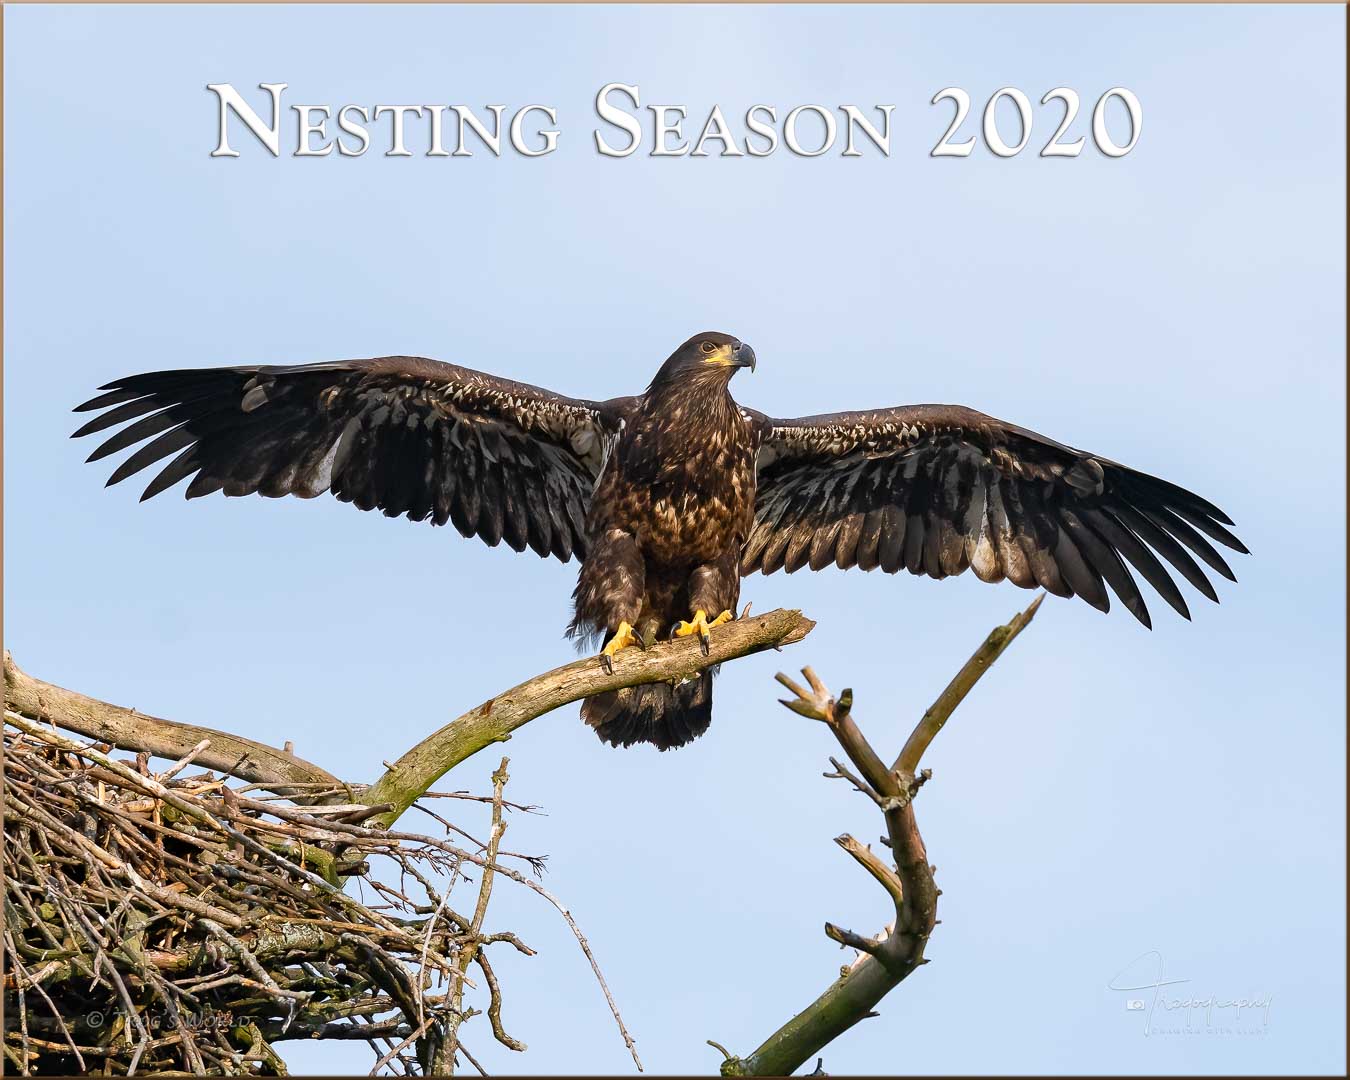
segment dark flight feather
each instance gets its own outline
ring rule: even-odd
[[[138,390],[117,389],[97,396],[75,407],[72,411],[79,412],[94,411],[107,408],[143,396]],[[87,429],[83,428],[74,437],[88,433]],[[100,428],[94,428],[88,430],[100,430]]]
[[[1165,601],[1187,620],[1191,618],[1189,610],[1180,591],[1150,549],[1112,515],[1097,508],[1084,508],[1081,513],[1083,518],[1106,542],[1126,558]]]
[[[142,416],[146,413],[162,408],[160,403],[153,398],[135,395],[135,399],[94,417],[75,432],[72,437],[83,437]],[[93,461],[104,455],[101,447],[85,461]]]

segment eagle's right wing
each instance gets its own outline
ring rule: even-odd
[[[147,440],[108,479],[111,485],[176,452],[141,496],[146,499],[191,476],[187,499],[222,490],[228,496],[250,495],[314,497],[326,491],[363,509],[455,526],[463,535],[567,560],[585,553],[585,517],[609,438],[617,431],[630,399],[596,402],[568,398],[542,389],[425,358],[399,356],[285,367],[252,366],[154,372],[115,380],[75,411],[106,410],[73,434],[78,437],[126,424],[91,454],[90,462]]]

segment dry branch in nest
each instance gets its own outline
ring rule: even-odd
[[[312,1038],[366,1041],[378,1070],[403,1073],[447,1072],[453,1069],[460,1022],[475,1013],[461,1004],[465,984],[487,988],[492,1031],[507,1047],[523,1049],[502,1027],[500,994],[488,954],[497,945],[532,952],[511,933],[487,933],[482,923],[501,834],[506,760],[494,776],[492,846],[485,854],[463,850],[441,840],[365,828],[354,821],[374,813],[367,807],[299,808],[208,772],[186,775],[192,754],[154,775],[144,754],[132,766],[8,709],[4,735],[5,1071],[12,1073],[148,1073],[165,1070],[234,1075],[284,1074],[278,1042]],[[476,907],[466,916],[450,905],[451,888],[467,871],[478,877]],[[378,897],[365,904],[343,890],[355,878]],[[497,865],[498,874],[533,885],[524,874]]]

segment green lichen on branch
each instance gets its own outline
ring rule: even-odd
[[[781,609],[736,621],[714,630],[707,656],[692,638],[658,644],[647,650],[627,649],[616,656],[611,674],[594,658],[580,660],[529,680],[498,695],[441,728],[395,761],[362,798],[370,805],[389,803],[393,808],[374,819],[389,826],[448,771],[477,752],[506,739],[521,726],[555,709],[598,693],[648,683],[685,678],[713,666],[754,653],[802,641],[816,625],[799,611]]]

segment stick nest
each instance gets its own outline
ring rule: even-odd
[[[452,1071],[457,1053],[469,1056],[458,1038],[459,1023],[474,1012],[461,1004],[471,962],[484,975],[494,1035],[512,1049],[525,1049],[500,1030],[500,994],[483,946],[499,940],[530,953],[512,934],[482,934],[482,913],[465,919],[448,905],[449,890],[476,863],[491,878],[497,847],[471,854],[442,840],[386,832],[358,824],[380,808],[301,805],[214,774],[187,769],[192,755],[160,773],[151,773],[147,754],[130,763],[111,759],[107,745],[88,746],[8,712],[4,735],[4,1051],[6,1072],[127,1074],[166,1071],[238,1075],[282,1075],[287,1069],[273,1045],[289,1039],[362,1040],[371,1045],[376,1070],[408,1074]],[[348,895],[355,877],[371,907]],[[501,782],[492,800],[495,821],[501,820]]]

